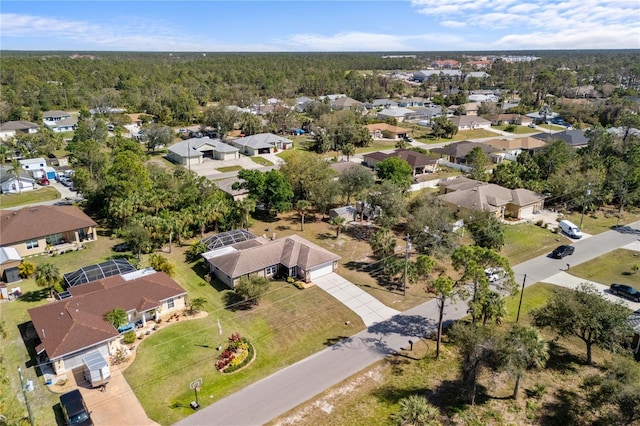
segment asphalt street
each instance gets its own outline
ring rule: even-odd
[[[241,390],[211,405],[180,421],[177,425],[240,425],[244,426],[261,425],[292,409],[381,359],[408,346],[408,341],[428,336],[436,329],[438,312],[436,300],[431,300],[381,323],[377,323],[365,330]],[[637,242],[640,237],[640,221],[623,227],[575,242],[576,249],[570,260],[556,260],[544,255],[515,266],[516,280],[527,275],[526,286],[545,280],[555,275],[566,266],[566,262],[577,265],[615,249]],[[463,318],[467,312],[466,302],[459,301],[446,307],[445,322]]]

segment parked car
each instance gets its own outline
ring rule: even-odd
[[[46,178],[41,178],[39,182],[40,185],[42,186],[46,186],[50,185],[50,181]]]
[[[640,303],[640,291],[639,291],[632,287],[624,284],[613,283],[610,287],[610,292],[615,295],[624,297],[633,301]]]
[[[113,246],[113,251],[118,252],[125,252],[131,249],[129,243],[125,242]]]
[[[487,268],[486,270],[485,268],[485,273],[488,279],[491,283],[495,282],[505,277],[505,272],[503,268]]]
[[[65,419],[68,425],[73,426],[92,426],[93,424],[90,415],[79,390],[76,389],[60,396],[60,402]]]
[[[535,123],[531,123],[527,125],[529,126],[527,127],[533,128],[537,128],[537,125]]]
[[[557,259],[561,259],[565,257],[566,256],[571,255],[575,252],[575,247],[568,245],[562,245],[558,247],[552,252],[552,257],[556,258]]]

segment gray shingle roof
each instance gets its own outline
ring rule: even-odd
[[[233,143],[245,147],[250,147],[254,149],[268,148],[272,148],[279,142],[286,144],[292,144],[291,140],[275,135],[271,133],[262,133],[260,134],[253,135],[233,140]]]

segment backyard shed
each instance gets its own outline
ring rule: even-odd
[[[103,355],[99,351],[95,351],[88,354],[83,357],[84,367],[84,378],[89,381],[92,387],[102,386],[108,382],[111,375],[109,366]]]

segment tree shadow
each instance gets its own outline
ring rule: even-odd
[[[367,272],[367,268],[371,268],[371,264],[367,262],[357,261],[350,261],[342,265],[348,269],[353,270],[360,270],[364,272]]]
[[[369,347],[371,347],[383,354],[387,355],[396,354],[396,350],[386,345],[382,338],[387,335],[400,335],[409,338],[423,339],[431,334],[437,328],[437,323],[433,320],[416,315],[397,315],[387,320],[374,324],[367,329],[370,334],[377,334],[382,337],[367,337],[360,339]]]
[[[445,380],[436,388],[431,391],[427,392],[427,397],[432,403],[440,408],[442,412],[450,416],[463,410],[471,404],[464,392],[464,384],[459,380]],[[483,405],[492,399],[487,394],[488,388],[480,383],[478,383],[476,387],[475,405]]]
[[[627,225],[623,225],[625,226],[621,226],[613,227],[611,228],[617,232],[624,234],[633,234],[640,235],[640,231],[639,229],[635,229]]]
[[[581,405],[578,400],[578,396],[575,392],[565,389],[560,389],[555,394],[554,400],[544,403],[540,409],[537,424],[556,426],[562,426],[579,424],[578,413]]]
[[[274,228],[279,231],[283,231],[292,229],[291,226],[285,225],[279,225]]]
[[[549,351],[549,358],[546,364],[546,369],[555,370],[562,373],[575,373],[577,370],[577,366],[583,364],[583,360],[579,357],[571,353],[564,347],[557,343],[558,342],[553,340],[548,343]]]
[[[324,232],[326,233],[322,233],[316,234],[316,238],[319,240],[323,240],[336,239],[336,237],[334,233],[330,233]]]
[[[22,294],[18,299],[20,301],[29,303],[42,301],[48,298],[50,294],[48,288],[42,288],[44,289],[30,291]]]
[[[230,291],[223,295],[223,298],[226,309],[227,309],[233,312],[240,311],[245,311],[249,310],[254,306],[252,302],[244,300],[236,292]]]
[[[64,416],[62,408],[60,403],[56,403],[56,404],[52,406],[53,412],[54,410],[55,421],[57,426],[64,426],[67,424],[65,419]]]
[[[345,340],[345,339],[349,339],[349,336],[339,336],[335,337],[327,338],[323,344],[324,346],[331,347]]]
[[[367,223],[351,222],[349,226],[345,231],[348,235],[357,240],[370,241],[372,235],[375,231],[376,227]]]
[[[17,325],[19,331],[29,357],[24,366],[26,368],[39,367],[38,356],[36,352],[36,347],[40,342],[39,338],[32,322],[28,321]],[[36,376],[42,376],[42,372],[39,368],[35,368]]]

